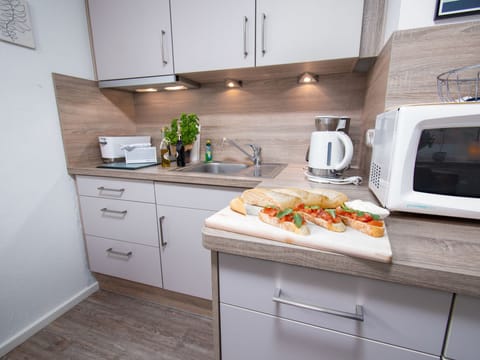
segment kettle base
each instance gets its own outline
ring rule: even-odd
[[[333,170],[329,169],[321,169],[308,167],[308,171],[311,175],[319,177],[332,178],[337,178],[341,176],[342,175],[342,171]]]

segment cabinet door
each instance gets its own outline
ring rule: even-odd
[[[99,80],[103,80],[129,78],[173,74],[172,42],[171,33],[169,0],[89,0],[88,3],[96,65]]]
[[[359,52],[363,13],[363,0],[357,0],[299,0],[295,1],[257,0],[256,65],[258,66],[342,58],[359,57]]]
[[[213,211],[165,206],[157,205],[157,214],[159,218],[159,230],[162,241],[161,252],[163,280],[163,284],[165,289],[208,299],[212,299],[211,290],[211,270],[210,251],[203,247],[201,231],[206,218],[215,212]]]
[[[221,324],[221,353],[223,359],[234,360],[262,360],[266,359],[285,360],[297,359],[306,360],[330,360],[334,359],[349,360],[368,360],[377,359],[400,360],[416,360],[439,359],[439,357],[405,349],[322,328],[307,325],[299,322],[287,320],[272,316],[227,305],[221,304],[220,308]]]
[[[459,360],[471,360],[479,358],[480,350],[480,299],[467,296],[457,295],[455,299],[454,308],[448,336],[445,354],[448,358]]]
[[[204,1],[176,0],[171,3],[172,19],[172,29],[174,37],[175,53],[175,71],[179,73],[234,68],[250,67],[254,66],[255,50],[254,38],[255,26],[255,0],[210,0]]]

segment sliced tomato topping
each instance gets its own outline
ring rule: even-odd
[[[374,226],[381,227],[385,226],[384,225],[383,221],[373,220],[369,222],[369,225]]]
[[[278,214],[279,210],[277,208],[269,207],[265,207],[262,211],[266,214],[270,216],[274,217]]]

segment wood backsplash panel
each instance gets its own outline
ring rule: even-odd
[[[350,132],[356,150],[358,150],[361,136],[361,116],[363,108],[366,80],[366,74],[352,73],[321,76],[318,84],[298,85],[295,78],[255,81],[246,81],[241,89],[225,89],[222,83],[208,84],[200,89],[171,93],[141,94],[135,96],[135,104],[137,124],[137,132],[154,135],[154,144],[158,139],[160,128],[170,123],[171,119],[177,117],[183,112],[194,112],[198,114],[202,128],[201,139],[201,155],[207,138],[213,143],[214,159],[218,160],[235,159],[242,159],[243,155],[236,149],[228,145],[222,146],[222,139],[227,136],[242,145],[250,143],[257,143],[263,147],[263,161],[274,162],[289,162],[300,163],[305,162],[305,155],[309,142],[311,132],[315,130],[313,118],[317,115],[345,115],[351,117]],[[357,152],[353,164],[358,167],[360,157]]]
[[[450,70],[480,63],[480,21],[446,25],[395,32],[392,41],[392,49],[387,96],[385,106],[388,108],[400,105],[430,102],[440,102],[437,92],[437,75]]]
[[[377,115],[385,110],[385,104],[391,55],[392,42],[388,41],[377,58],[375,63],[369,74],[367,81],[367,87],[365,95],[365,104],[362,116],[362,134],[366,133],[367,129],[374,128]],[[365,174],[368,174],[371,158],[371,150],[364,145],[365,141],[365,137],[361,138],[362,157],[360,160],[360,168],[365,171]]]
[[[67,167],[78,166],[102,161],[98,141],[98,136],[111,135],[136,135],[135,112],[132,94],[115,90],[102,90],[98,88],[97,82],[53,73],[53,78],[58,110],[62,133],[65,154],[67,162]]]

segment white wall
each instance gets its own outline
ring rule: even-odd
[[[95,288],[97,284],[87,268],[77,201],[73,179],[67,174],[51,73],[56,72],[90,79],[94,78],[89,44],[84,0],[28,0],[37,49],[30,49],[0,41],[0,356],[30,333],[57,315],[59,311]]]
[[[435,22],[434,18],[436,9],[437,0],[387,0],[386,18],[385,27],[385,43],[394,31],[425,27],[460,22],[476,20],[480,20],[480,15],[463,16],[437,20]]]

